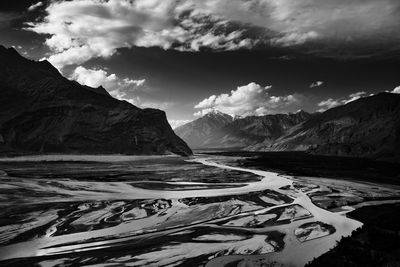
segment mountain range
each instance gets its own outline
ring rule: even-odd
[[[239,149],[249,151],[306,151],[313,154],[362,157],[369,157],[381,159],[400,159],[400,94],[380,93],[375,95],[358,99],[344,105],[332,108],[322,113],[309,114],[303,111],[293,114],[282,114],[259,116],[252,116],[235,119],[228,115],[220,112],[212,112],[194,121],[177,128],[175,132],[193,148],[203,149],[211,148],[216,149],[220,148]]]
[[[167,120],[165,112],[155,109],[141,109],[125,101],[121,101],[111,97],[103,87],[95,88],[79,84],[64,77],[47,61],[32,61],[23,57],[14,49],[0,46],[0,153],[83,153],[98,154],[102,153],[141,154],[160,154],[173,153],[183,155],[191,155],[192,151],[172,130]]]
[[[194,121],[176,128],[175,132],[193,148],[243,148],[263,142],[272,142],[283,135],[293,127],[314,116],[303,111],[293,114],[281,114],[261,116],[251,116],[242,118],[238,117],[234,118],[227,114],[215,110]]]
[[[306,151],[313,154],[365,157],[384,159],[400,159],[400,94],[382,93],[356,100],[320,113],[308,113],[302,110],[296,113],[241,117],[233,117],[218,111],[213,111],[194,121],[172,130],[163,111],[155,109],[141,109],[125,101],[114,99],[103,87],[93,88],[64,78],[48,61],[32,61],[23,57],[14,49],[0,46],[0,154],[27,153],[72,153],[109,154],[113,153],[130,154],[161,154],[172,153],[184,155],[192,155],[191,147],[197,149],[231,149],[251,151]]]

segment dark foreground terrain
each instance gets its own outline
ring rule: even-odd
[[[299,176],[306,176],[355,180],[370,182],[383,183],[396,185],[400,185],[400,164],[396,162],[379,161],[373,159],[348,157],[326,156],[313,155],[302,152],[254,152],[234,151],[212,152],[200,151],[203,153],[217,155],[241,157],[246,157],[236,162],[239,166],[249,168],[270,171],[277,171],[288,175]]]
[[[400,226],[399,222],[400,218],[400,204],[387,205],[363,207],[347,214],[353,218],[364,223],[363,227],[353,232],[351,236],[342,239],[335,248],[316,259],[311,263],[306,266],[311,267],[344,267],[361,266],[365,267],[386,266],[400,266]]]

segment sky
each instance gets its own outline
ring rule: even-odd
[[[218,110],[234,116],[244,116],[296,112],[301,109],[310,112],[322,111],[382,91],[400,93],[400,1],[394,0],[170,0],[42,0],[11,1],[3,0],[0,4],[0,44],[8,47],[12,46],[25,57],[36,60],[49,60],[65,77],[93,87],[103,86],[112,96],[129,102],[139,107],[159,108],[165,111],[170,123],[174,127],[195,119],[213,110]]]

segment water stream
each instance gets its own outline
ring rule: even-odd
[[[172,201],[171,208],[166,212],[168,219],[161,216],[132,221],[105,228],[54,236],[50,229],[46,234],[33,239],[0,247],[0,260],[41,257],[49,261],[55,257],[67,257],[71,253],[81,253],[127,247],[138,245],[143,240],[162,238],[185,232],[193,233],[197,229],[227,230],[232,229],[236,231],[234,227],[221,226],[219,222],[232,218],[242,217],[248,215],[266,214],[273,209],[299,205],[312,215],[285,223],[256,229],[242,226],[239,231],[253,232],[254,236],[250,239],[234,243],[216,243],[222,250],[243,251],[237,246],[251,246],[258,242],[265,242],[263,233],[277,231],[284,234],[283,240],[284,244],[283,248],[277,251],[272,246],[257,250],[265,252],[260,255],[223,255],[216,257],[211,257],[206,266],[222,266],[230,262],[240,261],[257,266],[261,261],[274,262],[289,266],[303,266],[312,259],[319,256],[333,247],[341,237],[350,235],[352,231],[361,226],[362,224],[341,214],[328,211],[315,206],[306,193],[292,186],[293,180],[289,177],[284,177],[276,173],[230,166],[219,163],[208,157],[200,156],[189,160],[213,167],[252,173],[263,177],[260,181],[249,182],[242,186],[227,188],[192,190],[157,190],[138,188],[118,182],[99,182],[93,183],[70,180],[62,180],[55,184],[45,184],[41,181],[37,180],[16,179],[8,180],[8,187],[28,186],[40,192],[50,193],[54,191],[70,197],[66,201],[83,201],[104,199],[113,200],[166,199]],[[211,217],[207,219],[202,217],[202,207],[195,211],[186,211],[179,199],[199,197],[214,197],[246,194],[252,192],[258,192],[264,190],[272,190],[293,199],[293,203],[284,203],[260,209]],[[132,266],[151,265],[176,265],[182,262],[182,258],[199,257],[203,254],[214,254],[214,249],[201,243],[192,241],[180,244],[173,243],[161,247],[155,251],[147,251],[139,255],[130,255],[128,260]],[[335,227],[335,231],[328,235],[302,242],[296,237],[295,232],[303,224],[319,222]],[[195,217],[199,218],[190,222],[183,220],[179,223],[178,216]],[[238,238],[214,234],[214,238]],[[225,207],[221,206],[215,214],[222,214]],[[208,237],[204,235],[193,238],[198,241]],[[111,260],[114,263],[121,262],[121,258]],[[47,216],[56,216],[57,211]],[[188,182],[187,184],[208,184]],[[181,185],[186,182],[175,182]],[[52,231],[57,231],[55,226]],[[172,221],[170,225],[166,221]],[[114,205],[119,205],[117,201]]]

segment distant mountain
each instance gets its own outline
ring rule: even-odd
[[[209,113],[198,119],[176,128],[175,133],[180,137],[192,148],[198,148],[211,147],[215,145],[215,140],[212,139],[212,136],[218,134],[220,130],[223,126],[228,124],[232,122],[233,118],[229,115],[215,110]]]
[[[0,153],[93,153],[154,154],[174,153],[184,155],[192,154],[191,150],[173,131],[168,123],[164,112],[156,109],[140,109],[129,103],[112,98],[104,88],[92,88],[64,78],[48,61],[37,62],[23,58],[12,48],[6,48],[0,45]]]
[[[321,113],[310,114],[303,111],[293,114],[281,114],[261,116],[239,117],[232,119],[229,115],[218,112],[214,112],[176,129],[176,133],[193,148],[227,148],[251,151],[306,151],[313,154],[364,157],[370,157],[382,159],[400,159],[400,94],[381,93],[376,95],[359,99],[342,106],[336,107]]]
[[[327,155],[331,155],[384,158],[400,158],[400,95],[388,93],[381,93],[376,95],[359,99],[342,106],[336,107],[314,116],[304,123],[293,129],[286,135],[280,138],[268,147],[261,148],[259,147],[248,147],[249,150],[279,151],[298,150],[305,150],[311,153]]]
[[[285,134],[288,130],[310,118],[312,115],[303,111],[293,114],[281,114],[260,116],[238,117],[233,118],[226,114],[217,111],[213,111],[198,119],[175,129],[175,132],[193,148],[235,148],[239,149],[264,142],[271,143],[278,138]]]

